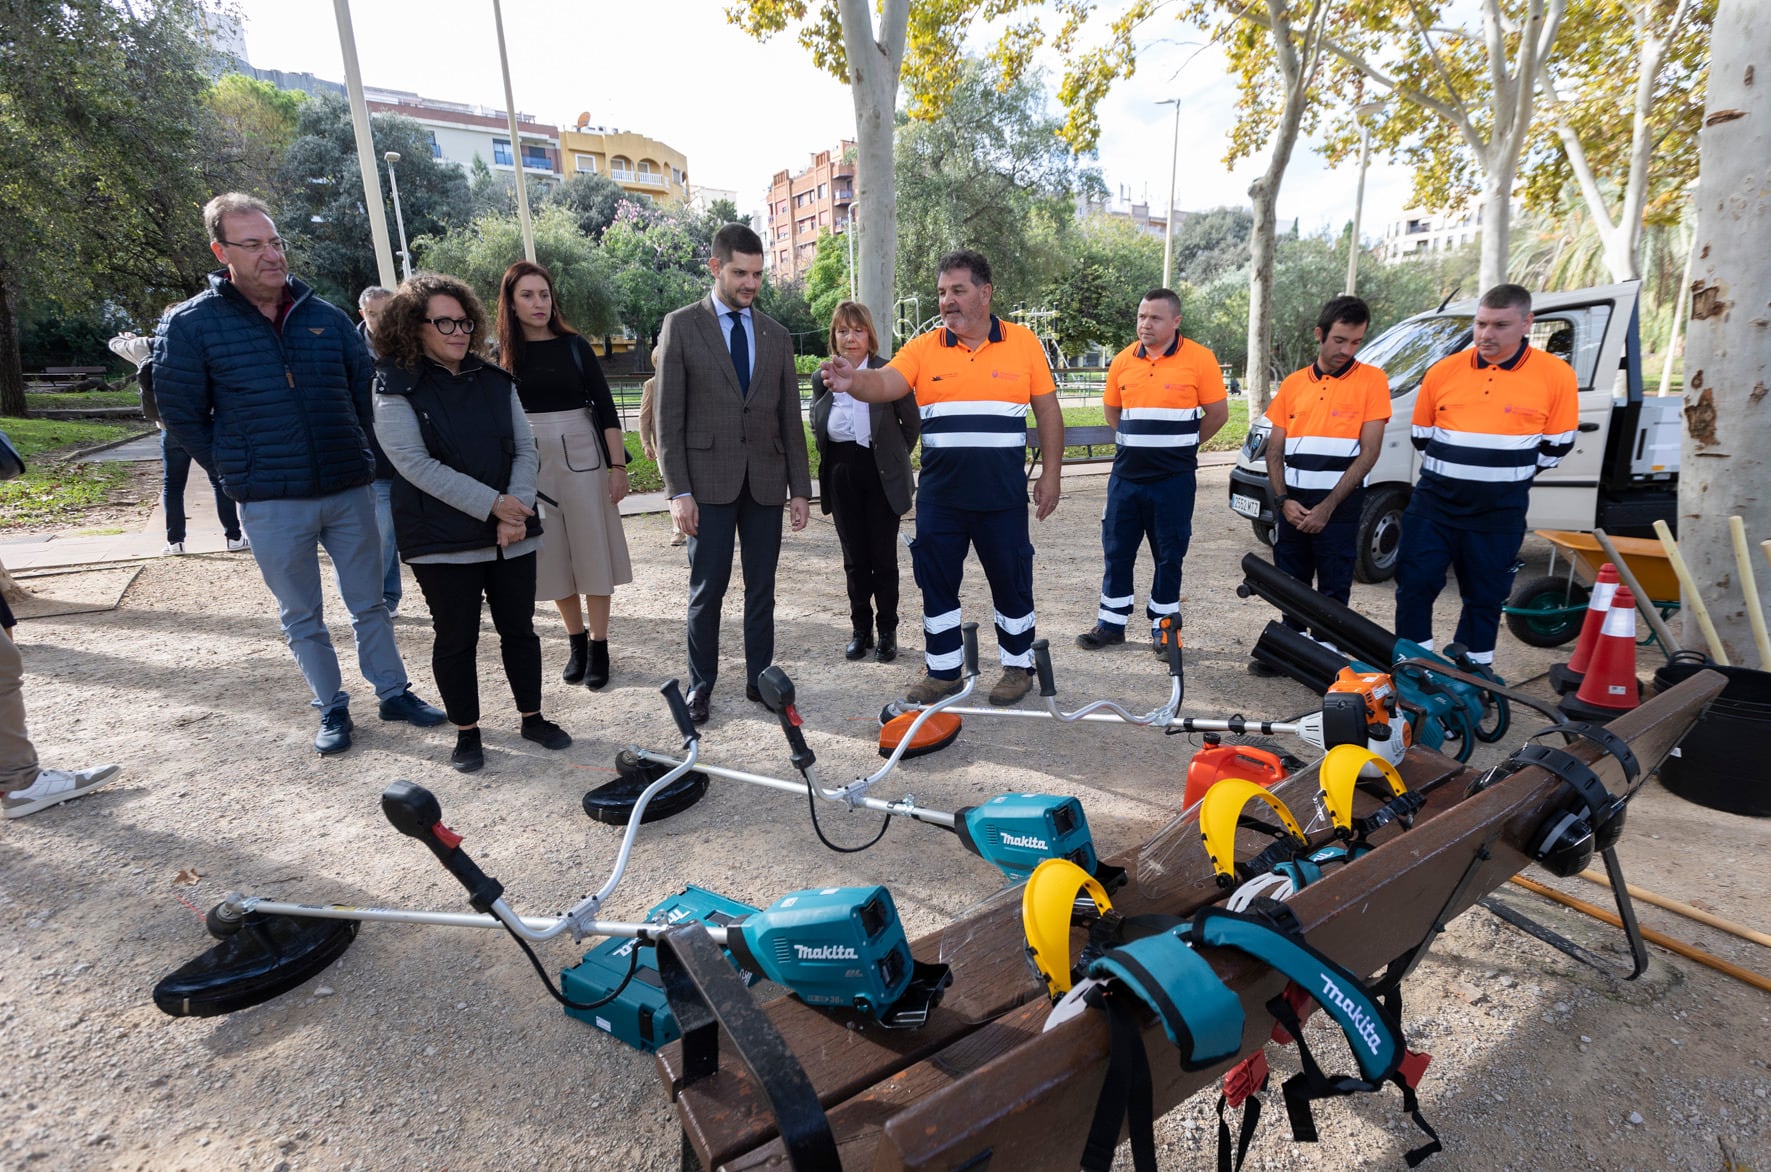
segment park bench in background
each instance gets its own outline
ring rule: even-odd
[[[106,367],[74,366],[47,367],[37,372],[27,372],[24,376],[27,392],[56,392],[98,389],[108,389]]]
[[[1066,465],[1078,464],[1111,463],[1115,456],[1115,427],[1104,425],[1067,426],[1065,442],[1066,453],[1061,462]],[[1028,427],[1028,475],[1031,480],[1033,468],[1041,462],[1041,450],[1036,427]],[[1084,455],[1070,455],[1067,450],[1079,447],[1084,450]],[[1097,452],[1097,447],[1105,450]]]

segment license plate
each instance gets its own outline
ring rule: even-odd
[[[1262,510],[1260,501],[1255,498],[1239,494],[1231,494],[1230,499],[1231,508],[1239,514],[1252,519],[1259,519]]]

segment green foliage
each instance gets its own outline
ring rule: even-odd
[[[537,260],[552,272],[562,314],[575,328],[592,335],[605,335],[620,329],[621,319],[610,260],[579,231],[577,221],[567,207],[552,205],[542,208],[532,220]],[[488,313],[494,313],[500,282],[509,265],[524,258],[520,223],[514,215],[486,215],[439,237],[423,237],[412,243],[425,268],[454,275],[472,285],[485,302]]]
[[[1058,275],[1070,269],[1077,233],[1073,209],[1077,195],[1102,193],[1098,172],[1080,169],[1077,159],[1057,136],[1061,121],[1047,111],[1045,91],[1036,76],[1008,82],[994,65],[969,58],[962,63],[956,87],[933,121],[901,123],[895,146],[898,221],[897,274],[900,296],[913,291],[927,298],[934,286],[933,260],[959,246],[979,249],[992,261],[997,312],[1005,312],[1020,302],[1033,303]]]
[[[1067,275],[1047,290],[1046,302],[1057,313],[1052,326],[1060,353],[1072,359],[1093,347],[1110,348],[1127,337],[1121,291],[1105,268],[1093,260],[1079,259]]]
[[[1277,241],[1273,298],[1273,345],[1268,368],[1278,378],[1313,361],[1316,347],[1313,331],[1322,304],[1343,290],[1347,257],[1343,245],[1324,234],[1304,237],[1283,236]],[[1371,307],[1373,318],[1368,336],[1372,337],[1400,319],[1433,307],[1461,284],[1467,296],[1474,293],[1475,257],[1471,249],[1385,265],[1367,258],[1359,270],[1358,293]],[[1219,361],[1238,373],[1247,369],[1247,324],[1249,289],[1246,271],[1229,271],[1202,288],[1184,288],[1183,331],[1212,351]]]
[[[829,317],[820,319],[814,314],[801,284],[778,285],[766,276],[756,299],[757,308],[783,325],[790,334],[795,355],[823,355],[827,347]]]
[[[816,255],[804,278],[804,290],[812,318],[828,326],[837,305],[851,297],[852,274],[849,256],[851,240],[824,229],[819,234]]]
[[[1173,241],[1173,266],[1177,281],[1184,279],[1196,284],[1209,283],[1225,272],[1245,268],[1250,258],[1250,241],[1253,231],[1253,215],[1246,207],[1221,207],[1205,211],[1184,213],[1177,217]]]
[[[6,0],[0,7],[0,217],[0,412],[17,413],[24,409],[15,315],[27,304],[52,296],[65,306],[82,307],[106,298],[133,311],[196,290],[209,263],[197,225],[197,210],[207,195],[202,169],[210,124],[201,100],[207,86],[199,47],[189,37],[183,3],[128,6],[105,0]]]
[[[0,416],[0,427],[25,459],[28,471],[22,476],[0,483],[0,525],[23,525],[49,521],[104,502],[111,490],[126,478],[127,466],[120,463],[65,463],[54,454],[121,438],[140,427],[61,420],[45,420]]]
[[[599,173],[577,173],[548,191],[545,197],[545,205],[561,207],[572,214],[578,231],[592,240],[597,240],[614,220],[620,204],[632,198],[615,181]],[[480,192],[489,192],[488,184],[495,181],[485,163],[476,156],[476,166],[472,183],[478,202]]]
[[[704,296],[711,282],[707,266],[710,253],[707,236],[700,235],[694,218],[677,211],[662,211],[625,202],[602,237],[603,250],[612,267],[613,284],[622,321],[640,337],[641,345],[635,348],[635,370],[645,369],[644,360],[654,346],[663,316]]]
[[[296,137],[301,109],[308,95],[299,91],[283,91],[268,83],[239,73],[229,73],[217,80],[204,97],[215,122],[213,178],[216,189],[242,191],[267,199],[273,198],[285,152]]]
[[[284,156],[274,206],[279,229],[291,248],[290,270],[335,304],[352,306],[360,289],[380,281],[364,199],[363,185],[348,105],[340,98],[329,95],[302,102],[296,135]],[[385,162],[379,154],[390,149],[402,155],[398,165],[402,211],[409,240],[444,233],[452,226],[468,223],[471,204],[468,182],[456,165],[434,159],[427,132],[409,118],[381,113],[370,120],[377,151],[376,163],[391,232],[393,220]]]
[[[800,353],[795,355],[794,362],[796,372],[802,377],[808,377],[816,371],[825,359],[824,355]]]

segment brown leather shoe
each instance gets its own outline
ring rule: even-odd
[[[964,685],[963,679],[947,680],[938,679],[926,674],[907,691],[905,698],[909,704],[920,706],[930,705],[961,690]]]
[[[991,690],[988,697],[990,704],[997,706],[1007,706],[1016,703],[1030,692],[1032,685],[1032,674],[1027,669],[1015,666],[1004,667],[1003,673]]]

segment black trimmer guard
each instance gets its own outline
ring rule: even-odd
[[[216,1017],[262,1003],[302,984],[326,968],[351,945],[361,924],[356,920],[314,918],[254,912],[246,916],[238,931],[160,981],[153,990],[154,1003],[169,1016]]]
[[[611,825],[626,825],[631,821],[633,809],[644,790],[668,772],[670,767],[641,759],[625,749],[616,757],[617,779],[586,792],[582,802],[585,813],[594,820]],[[641,824],[658,821],[690,808],[705,795],[709,782],[707,774],[692,770],[655,794],[642,814]]]

